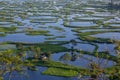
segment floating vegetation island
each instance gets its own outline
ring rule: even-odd
[[[3,1],[1,0],[0,3],[0,80],[11,80],[21,78],[24,80],[35,80],[33,79],[40,80],[78,80],[76,79],[85,80],[119,80],[120,78],[120,35],[119,37],[120,31],[120,17],[119,10],[113,10],[108,9],[109,2],[95,0],[72,0],[74,1],[68,0],[17,0],[11,1],[7,0]],[[28,76],[27,78],[25,77],[26,73]],[[16,75],[17,77],[13,76]]]

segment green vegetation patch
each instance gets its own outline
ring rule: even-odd
[[[55,41],[57,42],[52,42],[38,43],[29,43],[15,42],[5,42],[8,44],[19,44],[27,47],[22,48],[25,49],[23,50],[30,49],[31,47],[38,48],[39,47],[42,52],[52,52],[50,53],[57,52],[64,52],[70,50],[65,47],[64,47],[60,45],[68,42],[61,42],[57,41],[59,42]],[[52,43],[58,43],[56,44],[50,44]]]
[[[93,42],[106,43],[111,43],[111,40],[110,39],[98,38],[90,36],[83,36],[79,35],[82,36],[80,38],[81,40],[85,40],[89,42]]]
[[[59,52],[68,51],[68,49],[64,47],[57,44],[42,44],[42,43],[36,46],[40,47],[43,52],[49,51],[52,52]]]
[[[14,32],[16,29],[16,27],[12,26],[10,27],[0,27],[0,32]]]
[[[99,34],[100,33],[113,32],[120,32],[118,31],[111,30],[109,31],[96,31],[84,32],[77,34],[81,40],[86,40],[84,41],[92,42],[105,43],[112,43],[112,40],[108,38],[99,38],[91,36],[89,35]],[[113,41],[114,41],[114,40],[113,39]]]
[[[50,75],[59,76],[70,77],[75,76],[79,73],[77,71],[64,69],[58,68],[49,68],[45,71],[41,73],[43,74],[47,74]]]
[[[48,74],[53,75],[58,74],[55,76],[63,76],[67,77],[76,76],[76,74],[81,73],[86,74],[84,75],[88,75],[89,74],[88,69],[86,69],[74,66],[65,64],[60,62],[52,61],[43,61],[31,59],[29,59],[30,63],[34,64],[31,66],[38,66],[49,67],[48,70],[43,72],[43,74]],[[55,68],[55,72],[53,73],[51,73],[52,70],[53,72]],[[60,70],[60,74],[59,72]],[[64,72],[65,70],[65,74]]]
[[[36,30],[32,31],[27,31],[27,33],[25,34],[30,35],[42,35],[47,36],[51,36],[53,35],[48,33],[50,32],[46,30]]]

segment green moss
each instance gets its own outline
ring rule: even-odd
[[[41,73],[44,74],[46,74],[56,76],[71,77],[75,76],[79,73],[77,71],[64,69],[58,68],[49,68],[45,71]]]

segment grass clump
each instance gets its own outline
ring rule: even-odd
[[[69,77],[75,76],[79,73],[77,71],[64,69],[60,68],[49,68],[45,71],[41,73],[44,74],[46,74],[56,76]]]

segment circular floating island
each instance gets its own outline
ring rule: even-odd
[[[94,27],[98,26],[98,25],[90,21],[84,21],[78,22],[80,21],[74,22],[76,21],[70,21],[72,22],[68,22],[67,25],[64,26],[76,28],[83,27]]]

